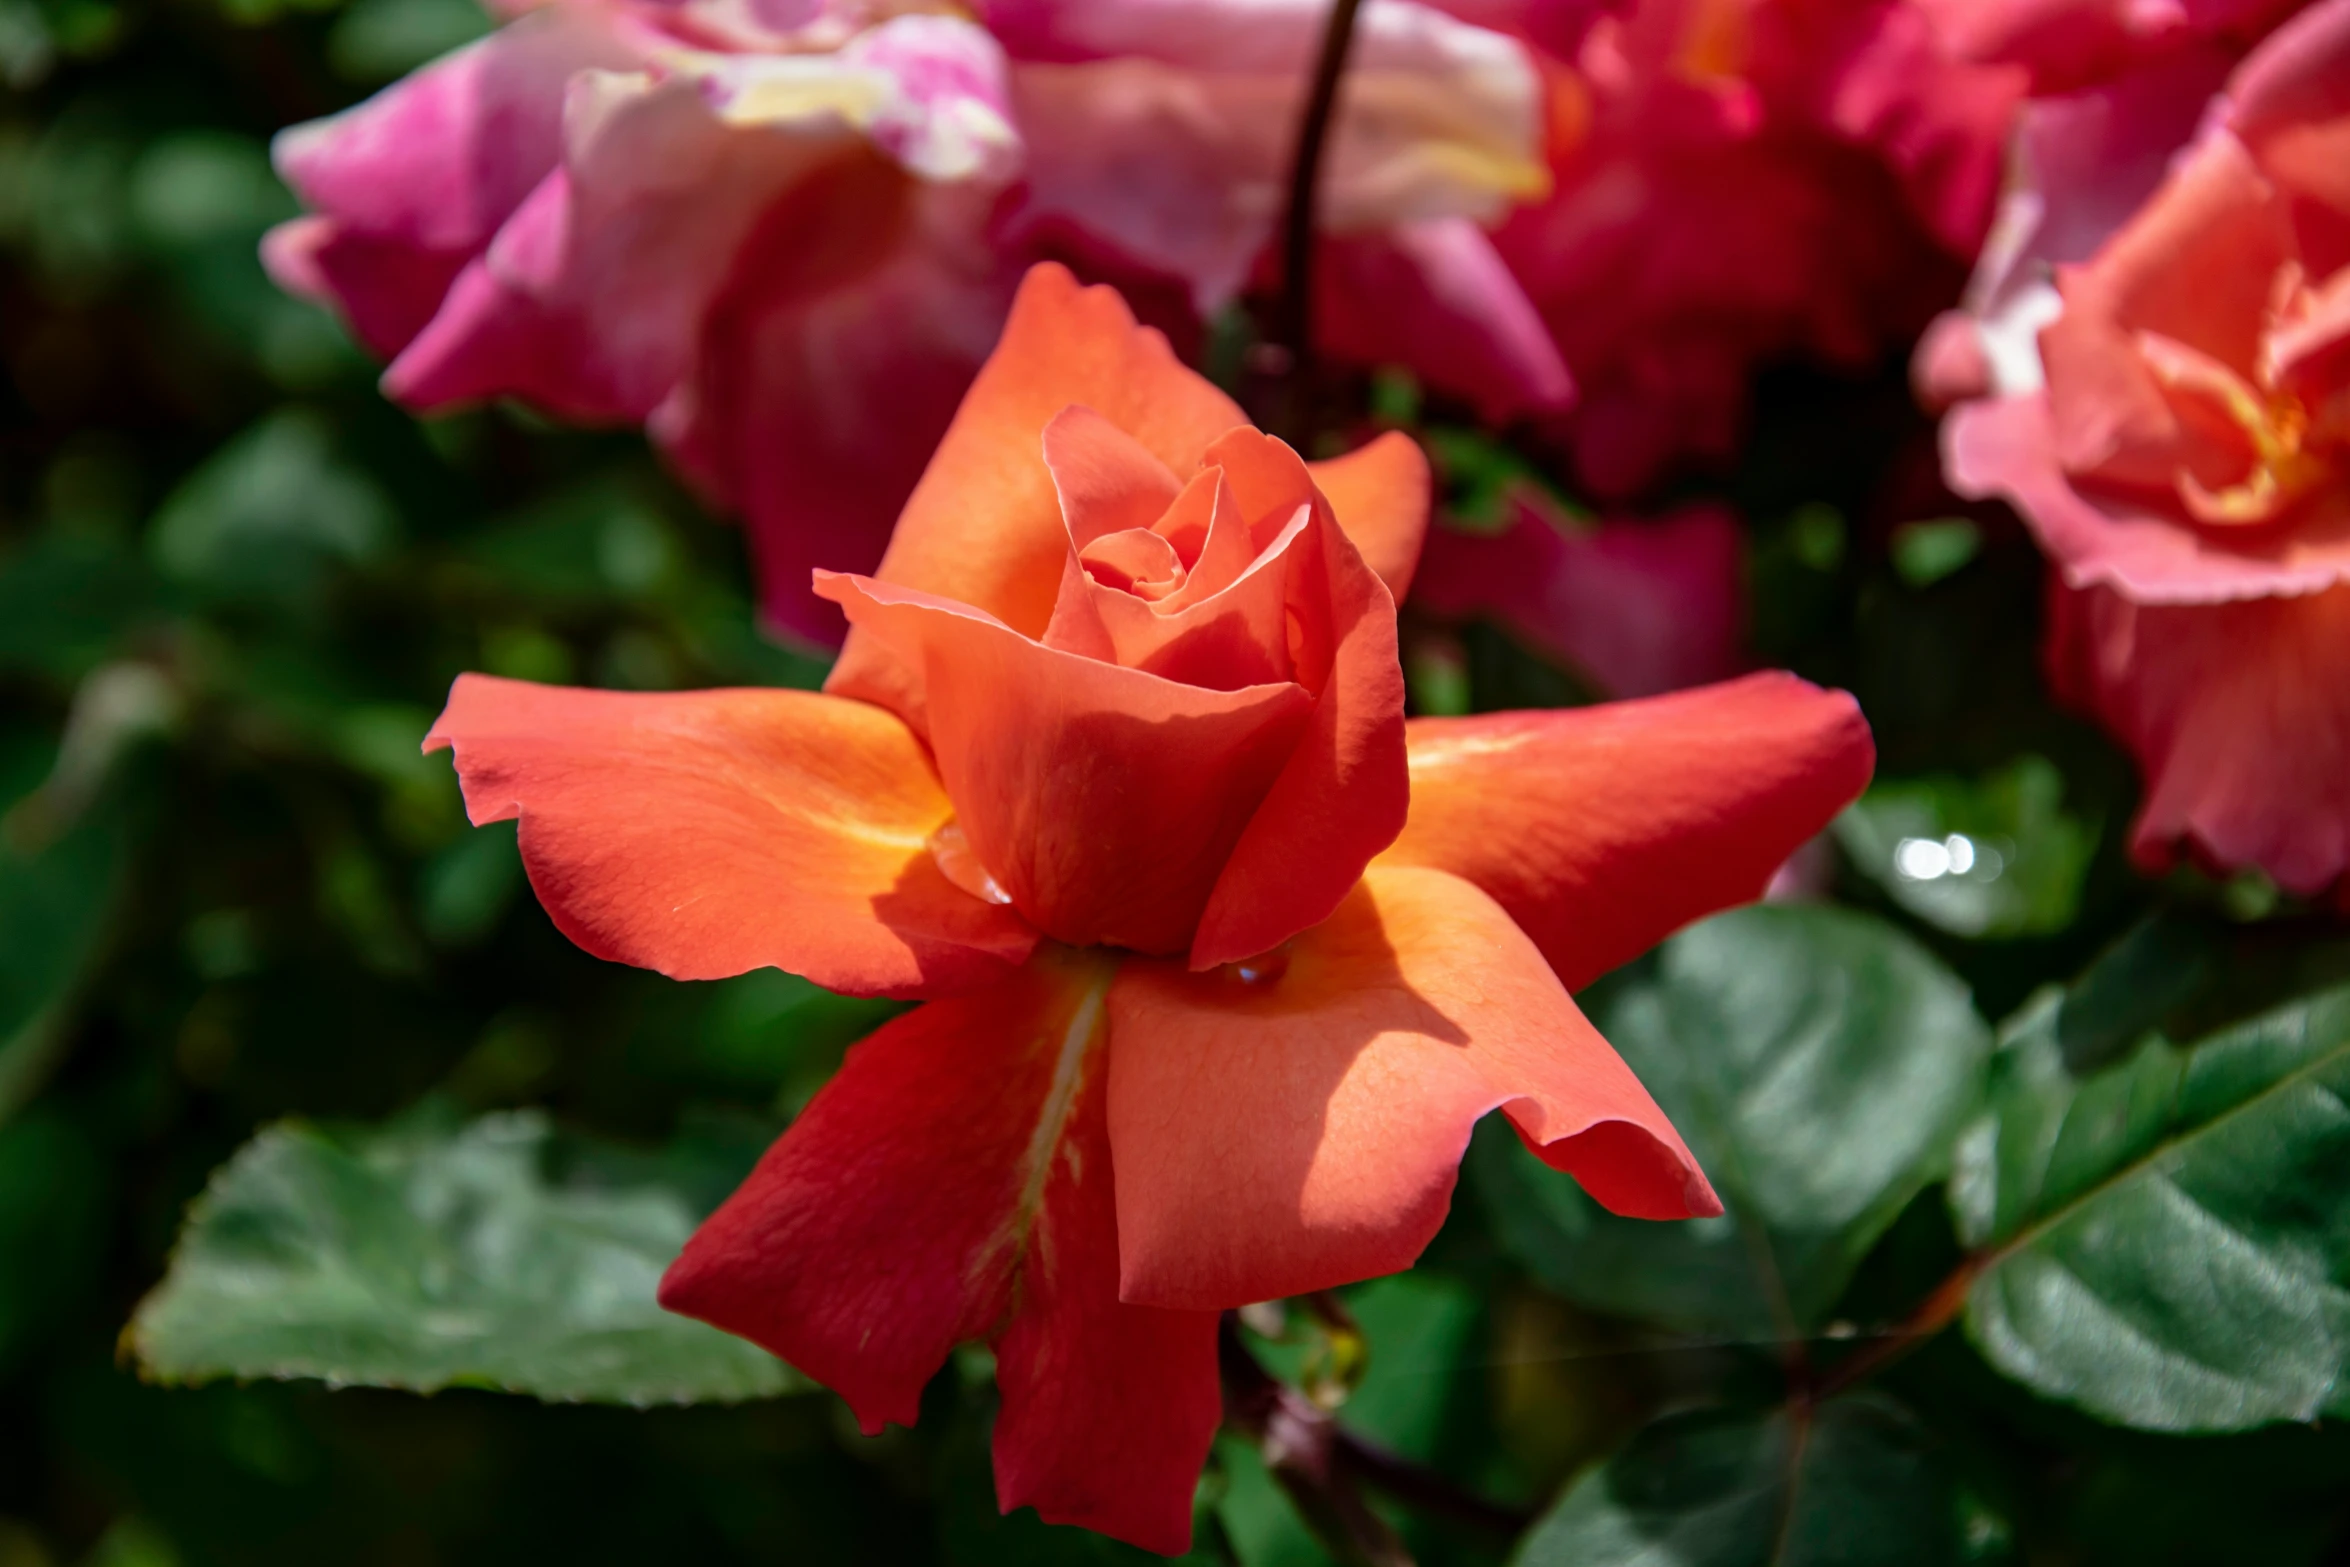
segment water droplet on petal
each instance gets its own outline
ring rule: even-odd
[[[1227,964],[1226,968],[1240,983],[1250,986],[1264,986],[1278,982],[1286,973],[1289,966],[1289,950],[1286,944],[1251,958]]]
[[[1007,905],[1012,901],[1010,896],[979,861],[958,821],[951,818],[933,833],[928,841],[928,847],[934,861],[947,880],[965,892],[992,904]]]

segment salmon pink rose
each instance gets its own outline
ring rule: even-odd
[[[1429,497],[1424,461],[1400,435],[1316,465],[1253,429],[1112,294],[1048,265],[1033,271],[873,576],[824,579],[855,625],[827,692],[601,693],[463,676],[426,744],[452,748],[474,820],[519,819],[520,852],[551,916],[590,952],[693,978],[777,965],[837,990],[933,998],[865,1040],[669,1270],[663,1301],[760,1343],[844,1395],[867,1430],[915,1419],[922,1388],[960,1341],[991,1343],[1002,1401],[993,1436],[999,1500],[1171,1554],[1187,1548],[1194,1486],[1220,1415],[1216,1338],[1220,1310],[1406,1268],[1442,1223],[1473,1122],[1498,1108],[1539,1156],[1619,1213],[1664,1219],[1719,1211],[1683,1142],[1568,993],[1693,917],[1756,894],[1779,862],[1864,785],[1871,741],[1850,699],[1775,675],[1613,708],[1405,722],[1392,597],[1413,571]]]
[[[2244,60],[2148,202],[2080,265],[2056,269],[2054,318],[2037,335],[2037,384],[1961,406],[1945,424],[1946,466],[1956,489],[2012,500],[2058,568],[2051,657],[2060,687],[2111,725],[2137,755],[2149,778],[2135,849],[2153,867],[2184,847],[2222,870],[2257,865],[2294,893],[2317,893],[2350,869],[2350,799],[2340,787],[2350,753],[2350,429],[2350,0],[2326,0],[2291,20]]]

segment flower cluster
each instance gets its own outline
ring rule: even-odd
[[[2350,758],[2350,716],[2342,676],[2350,629],[2350,85],[2350,2],[2322,0],[2260,37],[2288,6],[2215,6],[2127,49],[2101,6],[2074,6],[2038,72],[2074,85],[2034,103],[2020,128],[2019,183],[1963,313],[1942,324],[1920,353],[1919,380],[1939,400],[1965,399],[1946,423],[1946,462],[1954,488],[2011,500],[2053,561],[2049,656],[2057,688],[2105,721],[2142,762],[2149,784],[2135,834],[2138,856],[2158,868],[2184,850],[2223,872],[2256,866],[2292,893],[2323,893],[2350,870],[2350,802],[2338,782]]]
[[[854,627],[826,692],[603,693],[465,676],[427,744],[452,748],[474,820],[517,818],[530,878],[557,924],[591,952],[693,979],[776,965],[841,991],[927,999],[863,1043],[669,1271],[664,1302],[760,1342],[844,1395],[867,1428],[914,1420],[921,1388],[959,1341],[991,1343],[1003,1400],[994,1442],[999,1499],[1173,1554],[1187,1545],[1193,1486],[1218,1420],[1217,1313],[1406,1268],[1442,1223],[1472,1123],[1499,1108],[1534,1152],[1617,1212],[1662,1220],[1720,1211],[1681,1138],[1568,995],[1694,917],[1756,896],[1776,867],[1866,783],[1873,746],[1852,700],[1779,674],[1599,709],[1406,721],[1393,606],[1418,557],[1428,498],[1425,460],[1400,436],[1315,465],[1253,428],[1111,292],[1044,264],[1027,277],[1003,335],[924,475],[874,576],[820,575]]]

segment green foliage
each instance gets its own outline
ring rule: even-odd
[[[2053,1003],[2027,1016],[1999,1056],[1988,1113],[1964,1141],[1950,1192],[1962,1239],[1987,1253],[1967,1297],[1967,1327],[1994,1365],[2035,1389],[2113,1420],[2159,1430],[2224,1430],[2350,1411],[2350,1220],[2342,1201],[2350,1185],[2350,988],[2310,996],[2182,1049],[2157,1036],[2120,1063],[2079,1074],[2068,1065]]]
[[[1965,1560],[1957,1489],[1916,1420],[1888,1403],[1846,1398],[1809,1411],[1752,1415],[1705,1411],[1670,1416],[1640,1433],[1625,1451],[1581,1479],[1528,1537],[1513,1561],[1520,1567],[1856,1567],[1933,1567]]]
[[[1831,908],[1762,906],[1719,916],[1669,941],[1653,965],[1629,972],[1587,999],[1591,1014],[1676,1124],[1714,1183],[1728,1211],[1720,1218],[1667,1226],[1613,1217],[1497,1130],[1481,1134],[1477,1151],[1494,1227],[1549,1287],[1593,1309],[1664,1322],[1689,1332],[1769,1339],[1799,1336],[1818,1327],[1873,1243],[1912,1196],[1941,1173],[1952,1136],[1976,1107],[1990,1038],[1961,984],[1922,949],[1877,920]]]
[[[2028,755],[1976,782],[1948,778],[1878,783],[1836,822],[1836,836],[1854,862],[1905,911],[1951,934],[1971,938],[2037,936],[2062,931],[2074,921],[2097,836],[2096,828],[2062,811],[2063,778],[2053,762]]]
[[[553,1400],[651,1404],[768,1397],[804,1386],[779,1362],[742,1340],[660,1310],[653,1296],[661,1273],[700,1219],[704,1205],[678,1167],[640,1160],[618,1172],[558,1147],[544,1116],[520,1111],[456,1127],[439,1115],[417,1115],[377,1133],[341,1136],[293,1124],[267,1130],[221,1170],[194,1206],[163,1283],[139,1308],[126,1340],[146,1374],[173,1383],[221,1378],[302,1377],[430,1392],[449,1386],[486,1387]]]

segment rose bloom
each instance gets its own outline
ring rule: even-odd
[[[663,1301],[758,1342],[844,1395],[867,1430],[915,1419],[922,1388],[959,1341],[991,1343],[1002,1401],[994,1436],[999,1500],[1172,1554],[1187,1548],[1194,1485],[1219,1418],[1218,1312],[1406,1268],[1440,1227],[1473,1122],[1499,1108],[1535,1152],[1617,1212],[1661,1219],[1718,1212],[1718,1201],[1672,1127],[1568,995],[1693,917],[1756,895],[1779,863],[1865,785],[1873,748],[1852,700],[1779,674],[1617,707],[1405,722],[1393,602],[1417,556],[1428,499],[1425,461],[1400,434],[1318,465],[1253,429],[1112,294],[1048,265],[1030,274],[1004,332],[908,505],[878,573],[821,580],[855,625],[827,692],[595,693],[465,675],[426,745],[452,748],[474,821],[514,818],[533,885],[558,926],[592,953],[696,979],[776,965],[839,991],[932,999],[867,1038],[672,1266]]]
[[[1307,0],[989,0],[982,24],[944,0],[551,0],[351,110],[283,133],[275,161],[312,213],[273,232],[263,254],[282,285],[338,307],[367,346],[389,357],[386,393],[417,410],[511,396],[576,422],[641,423],[713,504],[748,518],[767,618],[803,641],[837,643],[841,616],[809,591],[811,566],[866,570],[998,330],[1026,262],[1050,254],[1160,291],[1178,316],[1203,318],[1229,303],[1267,247],[1283,205],[1287,158],[1326,6]],[[1430,380],[1471,394],[1489,385],[1528,405],[1561,406],[1572,390],[1555,350],[1478,226],[1544,186],[1538,75],[1523,45],[1404,0],[1370,0],[1320,199],[1341,277],[1333,321],[1366,356],[1418,360]]]
[[[2136,755],[2148,779],[2134,849],[2149,868],[2167,864],[2182,846],[2218,870],[2257,866],[2293,893],[2319,893],[2349,868],[2350,664],[2350,0],[2325,0],[2285,24],[2238,66],[2150,197],[2079,264],[2056,267],[2034,353],[1993,355],[1993,395],[1961,406],[1945,422],[1945,464],[1954,489],[2012,500],[2056,565],[2049,656],[2059,691],[2103,720]]]
[[[1998,185],[2000,149],[2023,78],[2019,69],[1952,58],[1912,0],[1642,0],[1592,25],[1573,56],[1550,67],[1552,195],[1506,219],[1495,241],[1549,328],[1580,389],[1575,412],[1543,422],[1565,440],[1586,487],[1609,497],[1640,490],[1682,456],[1728,457],[1743,435],[1749,383],[1759,365],[1794,358],[1859,370],[1916,333],[1955,293],[1983,235]]]

